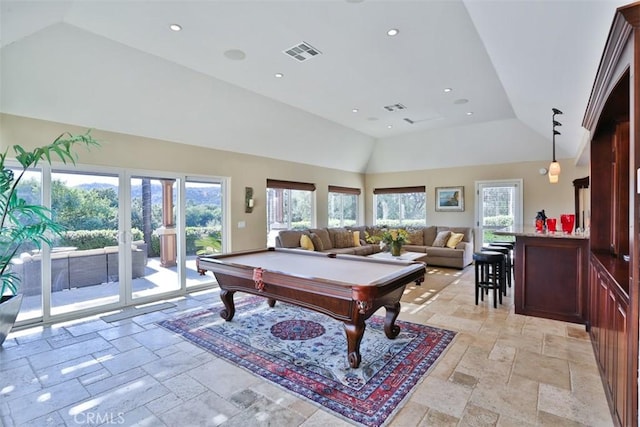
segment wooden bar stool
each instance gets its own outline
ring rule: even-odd
[[[473,253],[473,258],[475,266],[475,304],[478,305],[478,298],[480,295],[480,300],[484,301],[484,294],[493,289],[494,308],[497,308],[498,300],[502,305],[502,297],[505,287],[505,280],[504,276],[505,268],[505,256],[503,253],[494,251],[483,251]]]

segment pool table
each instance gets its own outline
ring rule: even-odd
[[[221,289],[220,297],[225,307],[219,315],[229,322],[235,315],[234,293],[238,291],[266,297],[271,308],[277,301],[283,301],[323,313],[344,323],[347,341],[347,353],[350,366],[357,369],[361,361],[360,345],[365,329],[365,320],[380,308],[385,306],[386,312],[384,330],[387,337],[393,340],[401,330],[395,323],[400,311],[400,299],[407,284],[421,279],[426,273],[425,263],[380,260],[354,255],[339,255],[291,249],[270,248],[259,250],[197,257],[197,268],[201,275],[211,270]]]

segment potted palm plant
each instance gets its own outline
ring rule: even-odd
[[[81,135],[62,134],[51,143],[28,151],[19,145],[12,146],[14,156],[19,166],[11,167],[6,164],[9,149],[0,155],[0,346],[4,342],[16,319],[22,302],[22,296],[19,292],[21,277],[11,270],[11,261],[25,243],[32,243],[39,249],[43,243],[51,246],[55,237],[63,231],[63,227],[52,220],[50,210],[42,205],[30,204],[18,195],[18,186],[26,171],[37,166],[41,162],[51,163],[52,159],[57,159],[65,163],[69,162],[75,165],[76,158],[73,151],[75,145],[98,146],[98,142],[88,132]]]

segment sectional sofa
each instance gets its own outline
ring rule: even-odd
[[[362,227],[330,228],[320,228],[301,230],[281,230],[276,237],[275,246],[277,247],[319,251],[328,253],[347,254],[366,256],[382,251],[381,244],[372,242],[376,236],[380,236],[384,231],[383,227],[360,226]],[[457,268],[461,269],[472,263],[474,248],[474,233],[472,227],[427,226],[423,227],[407,229],[409,236],[409,243],[402,246],[405,251],[426,253],[427,265]],[[457,234],[450,242],[453,233]],[[456,242],[456,238],[461,240]]]

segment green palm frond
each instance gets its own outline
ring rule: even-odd
[[[27,169],[37,166],[39,162],[44,161],[50,164],[53,159],[68,163],[75,164],[77,157],[73,150],[78,145],[83,145],[87,148],[101,145],[91,136],[90,131],[81,135],[61,134],[50,144],[28,151],[19,145],[13,145],[14,158],[22,167],[16,172],[4,164],[8,157],[8,150],[0,154],[0,295],[17,293],[21,278],[10,270],[11,261],[24,243],[34,243],[39,249],[42,244],[52,245],[53,239],[61,234],[64,228],[52,219],[50,209],[43,206],[30,204],[17,195],[17,187]]]

